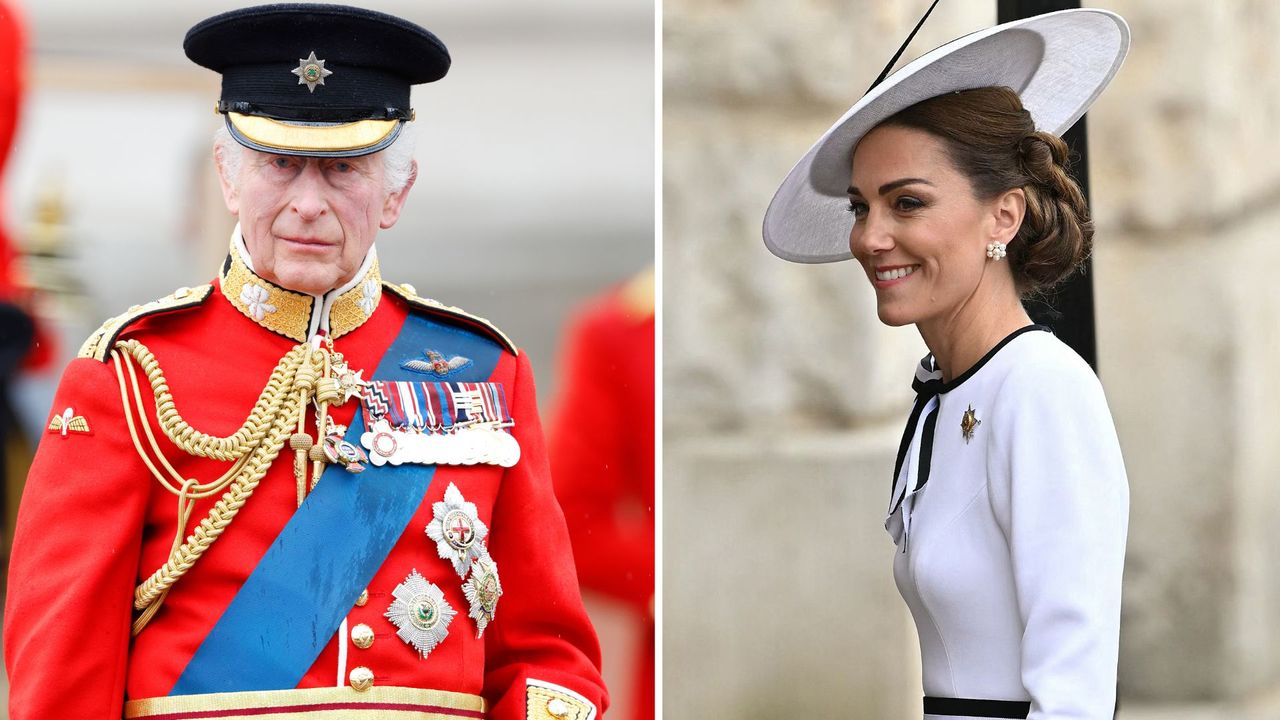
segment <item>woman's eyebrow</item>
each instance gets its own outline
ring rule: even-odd
[[[884,195],[898,188],[912,184],[924,184],[932,187],[933,183],[921,178],[902,178],[882,185],[879,189],[879,195]],[[862,195],[856,186],[850,185],[848,191],[848,195]]]

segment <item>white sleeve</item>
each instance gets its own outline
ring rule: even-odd
[[[1014,369],[999,390],[1000,437],[994,440],[988,468],[993,509],[1008,542],[1023,633],[1021,652],[1022,683],[1032,699],[1029,720],[1110,720],[1114,713],[1123,567],[1128,520],[1128,484],[1117,438],[1100,383],[1086,364],[1074,357]]]

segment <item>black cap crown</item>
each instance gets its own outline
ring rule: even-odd
[[[432,33],[415,24],[387,14],[348,6],[309,3],[264,5],[227,12],[202,21],[187,33],[183,47],[190,60],[222,74],[222,92],[217,110],[227,115],[228,128],[240,143],[259,150],[305,155],[348,156],[373,153],[389,145],[399,133],[400,123],[411,119],[410,86],[442,79],[450,67],[450,57],[444,44]]]

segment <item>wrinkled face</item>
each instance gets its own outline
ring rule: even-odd
[[[218,163],[226,207],[240,219],[242,235],[256,271],[261,277],[290,290],[320,295],[353,279],[380,230],[394,226],[413,179],[399,192],[388,193],[384,186],[385,165],[379,153],[355,158],[313,158],[269,154],[233,146],[225,152],[244,152],[239,178],[227,178],[223,161]]]
[[[891,327],[955,316],[976,294],[987,264],[986,245],[1001,231],[1000,218],[993,203],[975,199],[970,181],[952,166],[943,141],[923,131],[892,126],[880,126],[868,133],[857,146],[853,156],[850,193],[850,211],[856,216],[850,239],[851,252],[861,264],[876,293],[879,319]]]

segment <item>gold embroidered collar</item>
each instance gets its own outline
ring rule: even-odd
[[[382,296],[382,283],[376,254],[372,246],[361,268],[353,280],[319,297],[286,289],[267,281],[254,272],[245,259],[246,252],[237,226],[233,234],[229,257],[219,275],[223,294],[231,304],[247,317],[263,327],[298,342],[304,342],[322,329],[335,339],[352,331],[361,325],[373,314]]]

